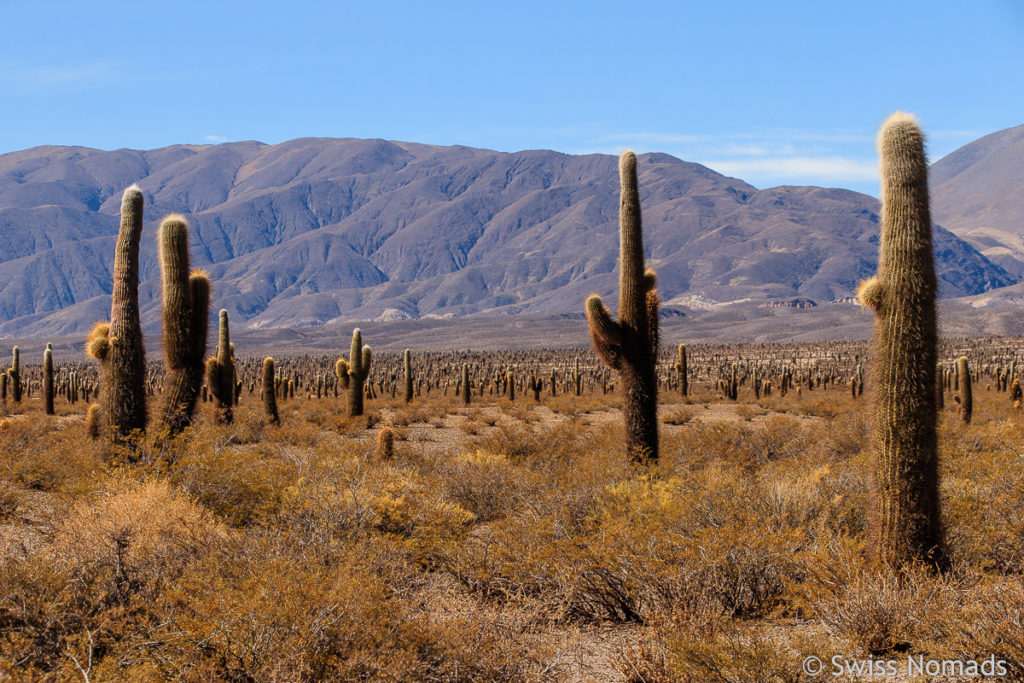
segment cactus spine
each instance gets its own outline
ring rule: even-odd
[[[110,323],[98,323],[93,329],[86,347],[88,354],[100,361],[102,390],[100,413],[114,440],[121,440],[137,430],[142,431],[146,427],[145,358],[138,302],[139,247],[143,225],[143,196],[139,188],[134,185],[125,190],[122,198],[120,228],[115,250],[111,316]]]
[[[859,299],[875,311],[875,406],[871,522],[874,553],[880,564],[896,567],[915,561],[926,561],[943,567],[946,562],[943,525],[940,516],[936,424],[936,395],[937,339],[935,299],[937,286],[934,263],[923,135],[912,117],[898,111],[885,122],[879,135],[882,183],[882,217],[878,274],[860,286]]]
[[[413,380],[411,362],[411,354],[409,349],[405,349],[403,355],[404,385],[404,401],[407,403],[411,402],[413,397]]]
[[[211,356],[207,361],[207,383],[214,398],[217,422],[221,424],[231,424],[233,420],[233,413],[232,408],[234,401],[235,381],[234,348],[230,341],[228,312],[222,308],[219,313],[219,324],[218,343],[215,356]]]
[[[273,357],[268,357],[263,360],[262,389],[264,412],[268,420],[272,424],[280,424],[279,416],[275,392],[275,363]]]
[[[621,195],[620,200],[620,268],[619,321],[613,321],[599,296],[591,295],[585,304],[593,346],[601,358],[610,368],[619,371],[624,392],[623,408],[627,452],[635,461],[654,460],[658,457],[658,438],[656,412],[657,388],[655,365],[657,350],[657,296],[653,271],[644,271],[641,216],[637,180],[637,161],[634,152],[627,150],[620,158]]]
[[[957,365],[959,377],[960,393],[957,399],[959,404],[958,411],[958,415],[965,424],[969,424],[972,418],[973,409],[972,385],[968,357],[962,356],[957,360]]]
[[[356,328],[353,332],[350,356],[348,363],[349,393],[348,412],[349,416],[356,416],[363,415],[364,409],[364,383],[367,378],[372,359],[371,348],[362,344],[361,330]]]
[[[161,421],[162,429],[166,429],[168,436],[174,436],[190,425],[203,382],[204,364],[207,340],[210,288],[208,276],[200,270],[192,271],[190,267],[188,224],[182,216],[173,214],[164,218],[159,229],[158,243],[163,293],[163,337],[167,390]]]
[[[52,354],[52,350],[49,343],[44,351],[43,374],[44,406],[45,415],[54,415],[54,372]]]

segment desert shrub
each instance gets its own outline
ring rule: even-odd
[[[514,511],[521,505],[533,476],[514,464],[506,455],[480,450],[463,452],[438,466],[447,497],[470,512],[481,522],[491,521]]]
[[[867,492],[863,472],[847,465],[826,464],[818,466],[810,465],[803,457],[762,472],[759,476],[760,500],[767,515],[766,523],[776,522],[783,527],[796,530],[805,530],[809,535],[838,534],[857,536],[864,532],[866,522]]]
[[[108,448],[102,443],[89,439],[80,423],[62,423],[48,417],[44,419],[26,419],[12,420],[9,427],[0,431],[0,476],[30,489],[66,493],[72,495],[88,493],[96,487],[96,472],[103,469],[110,457]]]
[[[665,636],[670,680],[691,682],[710,681],[717,683],[744,683],[748,681],[757,681],[787,683],[803,680],[801,668],[802,655],[778,640],[777,636],[764,628],[747,627],[734,623],[729,623],[707,634],[687,632]]]
[[[994,655],[996,659],[1005,661],[1010,674],[1008,678],[1018,679],[1024,675],[1024,585],[1018,577],[1010,581],[995,583],[984,583],[978,586],[965,597],[958,610],[943,610],[931,612],[925,618],[939,635],[931,644],[955,657],[980,661]]]
[[[923,569],[912,569],[904,573],[863,573],[856,576],[839,594],[816,605],[816,610],[822,622],[831,633],[846,640],[860,652],[870,655],[884,655],[895,652],[907,652],[936,635],[924,617],[931,612],[941,612],[946,610],[952,588],[949,580],[931,575]]]
[[[23,495],[19,488],[11,484],[6,481],[0,480],[0,522],[14,516],[22,502]]]
[[[282,492],[297,475],[294,464],[277,456],[266,447],[258,446],[253,448],[212,451],[196,448],[173,464],[169,473],[171,481],[233,526],[245,526],[271,517],[280,509]]]
[[[748,404],[740,404],[735,407],[735,414],[745,421],[750,421],[754,418],[768,414],[767,410],[759,406]]]
[[[532,464],[544,461],[559,461],[571,454],[579,453],[586,440],[582,426],[577,423],[561,423],[550,426],[532,427],[516,423],[502,423],[485,435],[472,441],[472,445],[482,450],[502,455],[514,462],[528,461]]]
[[[664,410],[661,419],[663,423],[677,426],[687,424],[693,417],[693,410],[684,406],[685,407],[672,408]]]
[[[854,455],[868,447],[869,442],[868,421],[864,408],[858,405],[858,409],[844,411],[825,425],[822,434],[819,427],[815,428],[821,435],[819,451],[826,457],[832,459],[843,459]]]
[[[49,542],[26,555],[5,555],[0,573],[0,592],[4,597],[2,617],[6,653],[17,652],[23,666],[42,671],[76,676],[72,663],[97,659],[149,623],[149,609],[183,575],[203,550],[227,541],[227,532],[211,515],[163,482],[137,483],[125,482],[106,493],[78,501],[54,525]]]
[[[421,423],[430,423],[435,414],[425,406],[420,404],[399,408],[393,412],[391,420],[394,426],[398,427]]]

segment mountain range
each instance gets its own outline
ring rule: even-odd
[[[160,288],[155,235],[161,217],[182,212],[192,225],[192,262],[211,273],[214,309],[225,308],[247,329],[317,326],[340,321],[579,313],[589,292],[601,293],[612,306],[617,295],[618,191],[617,158],[607,155],[568,155],[544,150],[510,153],[379,140],[305,138],[272,145],[255,142],[110,151],[73,147],[41,147],[0,155],[0,231],[9,238],[0,245],[0,333],[17,336],[75,335],[109,315],[112,261],[122,189],[138,182],[146,201],[139,289],[145,327],[159,329]],[[737,301],[775,302],[798,298],[821,303],[851,298],[858,281],[874,273],[877,256],[879,201],[848,190],[790,186],[762,189],[664,154],[643,154],[638,161],[646,247],[667,315],[687,315]],[[1024,277],[1024,238],[1013,227],[1022,203],[985,183],[989,173],[1008,173],[1024,151],[1024,126],[983,138],[934,164],[932,178],[936,220],[935,249],[942,297],[976,295],[1016,283]]]

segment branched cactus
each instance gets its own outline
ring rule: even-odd
[[[231,424],[233,420],[233,412],[232,407],[234,402],[235,380],[234,347],[230,340],[228,314],[226,310],[222,309],[219,314],[219,326],[218,343],[215,356],[211,356],[207,361],[207,383],[214,398],[217,423],[222,424]]]
[[[348,363],[348,375],[349,379],[348,388],[349,394],[348,411],[349,417],[363,415],[364,409],[364,383],[368,375],[372,360],[372,353],[370,347],[362,344],[361,329],[356,328],[353,332],[350,356]]]
[[[860,285],[859,300],[875,312],[874,372],[875,402],[873,474],[872,478],[871,533],[875,557],[880,564],[896,568],[919,560],[942,566],[946,563],[944,535],[940,512],[936,426],[936,398],[937,334],[935,301],[937,285],[934,263],[923,134],[912,117],[898,112],[887,120],[879,133],[882,183],[882,218],[878,274]]]
[[[535,401],[540,403],[540,394],[543,388],[543,380],[536,377],[535,375],[531,374],[529,378],[528,385],[529,390],[533,393]]]
[[[413,398],[413,379],[411,363],[411,354],[409,349],[405,349],[403,355],[404,385],[404,401],[407,403],[411,402]]]
[[[173,214],[164,218],[159,229],[158,240],[163,292],[163,337],[166,373],[166,394],[161,423],[168,436],[174,436],[190,425],[203,382],[208,326],[210,287],[207,275],[199,270],[192,271],[190,267],[188,224],[182,216]]]
[[[51,346],[47,343],[47,347],[44,352],[43,373],[44,409],[45,414],[54,416],[54,371]]]
[[[266,357],[263,362],[262,375],[262,397],[265,415],[271,424],[280,424],[279,416],[275,392],[275,363],[273,357]]]
[[[139,246],[143,225],[143,197],[140,189],[134,185],[123,191],[120,228],[115,251],[111,316],[110,323],[98,323],[93,329],[86,347],[87,353],[101,362],[101,407],[98,414],[102,416],[111,437],[116,440],[123,440],[134,432],[144,430],[146,425],[145,357],[138,302]]]
[[[655,361],[657,353],[657,304],[656,281],[653,271],[644,269],[641,216],[637,179],[637,161],[634,152],[627,150],[620,158],[621,195],[620,202],[620,268],[619,321],[613,321],[599,296],[591,294],[586,303],[586,310],[593,346],[604,363],[619,373],[624,391],[624,415],[627,453],[636,461],[654,460],[658,457],[657,404],[657,380],[655,372]]]
[[[688,379],[687,356],[686,348],[684,344],[679,344],[678,349],[678,360],[675,364],[675,369],[678,374],[679,380],[679,388],[680,394],[684,397],[688,395]]]
[[[7,371],[11,397],[14,403],[20,403],[22,399],[22,391],[20,369],[20,350],[18,346],[14,346],[12,352],[12,365]]]

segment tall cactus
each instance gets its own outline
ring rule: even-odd
[[[48,343],[44,352],[43,373],[44,412],[48,415],[54,415],[54,371],[51,345]]]
[[[413,379],[411,363],[411,354],[409,349],[405,349],[403,355],[404,385],[404,401],[407,403],[411,402],[413,398]]]
[[[203,382],[207,338],[210,292],[209,279],[203,271],[190,269],[188,224],[182,216],[173,214],[164,218],[159,229],[158,242],[163,292],[163,337],[166,373],[166,394],[161,423],[169,436],[174,436],[190,425]]]
[[[686,348],[684,344],[679,344],[678,349],[678,360],[675,365],[675,369],[679,377],[679,387],[680,395],[684,397],[688,396],[688,379],[687,356]]]
[[[136,430],[145,430],[147,416],[145,390],[145,357],[138,302],[139,247],[143,225],[143,195],[138,186],[134,185],[125,190],[122,197],[120,228],[115,250],[111,316],[109,323],[98,323],[93,329],[86,347],[88,354],[100,361],[101,371],[100,413],[112,438],[122,440]]]
[[[471,402],[471,395],[468,364],[464,363],[463,362],[461,374],[461,384],[460,388],[464,404],[468,406]]]
[[[18,346],[14,346],[12,352],[12,366],[6,371],[9,378],[10,390],[12,400],[16,403],[20,403],[22,398],[22,389],[20,375],[20,350]]]
[[[207,383],[214,398],[217,423],[231,424],[233,420],[233,409],[235,385],[234,347],[230,340],[228,314],[227,310],[222,309],[219,313],[219,326],[218,343],[215,356],[211,356],[207,361]]]
[[[350,356],[348,363],[349,391],[348,412],[349,416],[359,416],[364,414],[364,383],[368,375],[372,359],[372,353],[369,346],[364,346],[362,342],[361,330],[356,328],[353,332]]]
[[[970,423],[973,415],[973,407],[972,384],[968,358],[962,355],[957,362],[960,388],[960,392],[956,399],[959,404],[958,409],[958,415],[965,425]]]
[[[946,559],[943,527],[940,513],[936,425],[937,416],[936,401],[937,334],[935,301],[937,286],[934,262],[923,134],[912,116],[898,112],[887,119],[879,134],[882,184],[882,216],[878,274],[861,285],[858,298],[875,312],[874,372],[875,400],[871,525],[874,554],[881,564],[898,567],[917,560],[944,566]]]
[[[627,453],[636,461],[655,460],[658,456],[658,437],[656,413],[657,385],[655,366],[657,351],[657,294],[655,290],[656,279],[652,270],[644,270],[641,216],[637,178],[637,161],[634,153],[627,149],[620,158],[621,195],[620,200],[620,268],[619,321],[613,322],[599,295],[591,295],[586,301],[586,312],[594,348],[605,363],[619,373],[624,391],[624,415]]]
[[[275,363],[273,357],[266,357],[263,362],[262,375],[262,396],[265,416],[271,424],[280,424],[280,421],[275,392]]]

